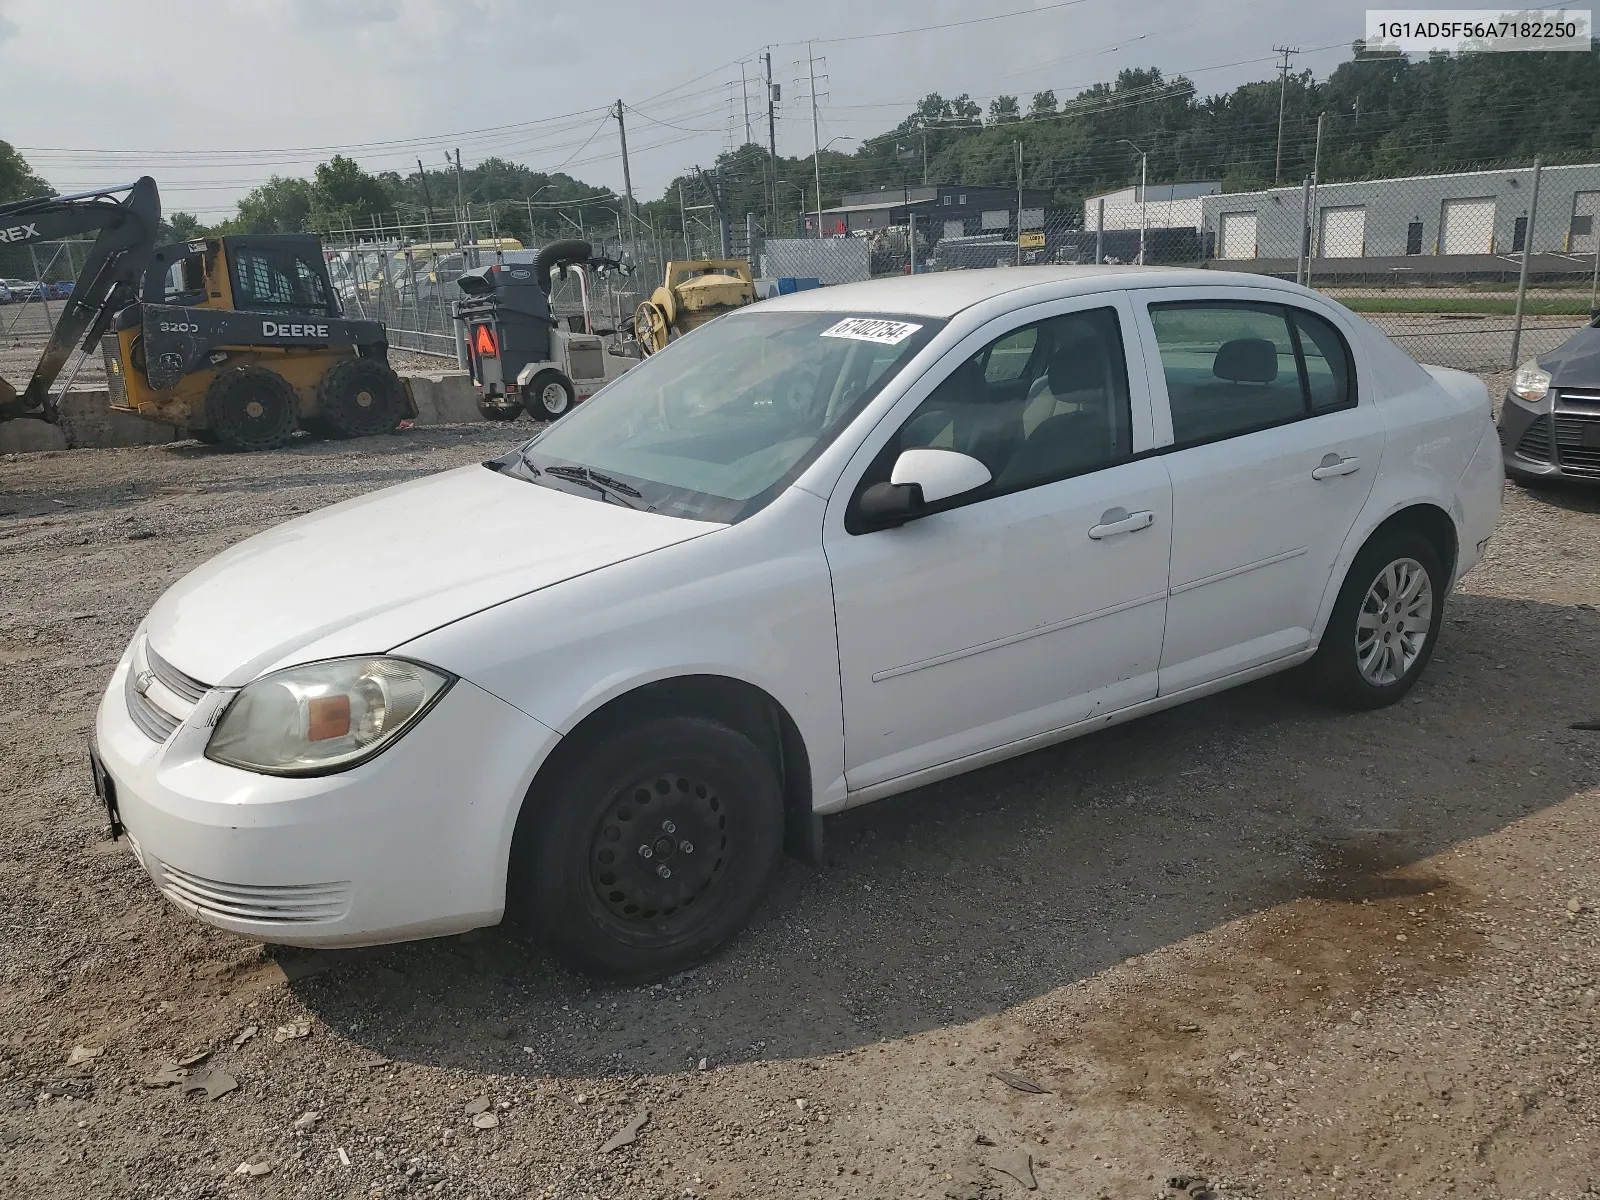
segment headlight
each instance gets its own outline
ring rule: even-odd
[[[1544,400],[1548,393],[1552,378],[1550,374],[1540,368],[1535,360],[1530,360],[1519,367],[1514,376],[1511,386],[1512,392],[1521,399],[1530,403],[1537,403]]]
[[[453,677],[409,661],[378,656],[325,661],[288,668],[251,682],[238,693],[217,723],[205,755],[216,762],[258,772],[282,775],[315,775],[346,769],[375,755],[414,724],[453,682]]]

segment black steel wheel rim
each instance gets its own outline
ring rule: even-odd
[[[662,771],[648,775],[616,793],[599,820],[589,850],[589,878],[594,897],[607,914],[634,934],[670,938],[695,925],[708,910],[708,895],[727,871],[730,847],[728,806],[708,779],[693,773]]]
[[[235,388],[229,405],[231,422],[239,434],[245,437],[273,435],[281,426],[285,418],[285,402],[271,387],[253,383]]]

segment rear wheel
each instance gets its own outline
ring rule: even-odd
[[[557,419],[570,409],[574,401],[574,392],[571,382],[557,370],[545,370],[536,375],[525,390],[523,404],[532,419],[547,421]]]
[[[1376,537],[1361,550],[1350,568],[1317,652],[1308,667],[1315,688],[1330,700],[1355,709],[1373,709],[1395,703],[1413,686],[1430,659],[1439,634],[1448,579],[1444,565],[1432,543],[1415,531],[1400,530]]]
[[[783,807],[778,778],[768,758],[745,735],[709,718],[664,716],[646,719],[596,740],[524,809],[513,850],[511,907],[522,923],[577,969],[610,979],[640,981],[675,973],[705,956],[739,930],[756,908],[781,851]]]
[[[282,376],[264,367],[244,366],[231,369],[218,376],[208,388],[204,402],[208,426],[220,443],[234,450],[261,451],[279,448],[290,443],[297,423],[297,403],[295,390]]]
[[[484,420],[494,422],[514,422],[523,410],[519,401],[508,406],[501,400],[492,401],[480,395],[476,402],[479,413]]]
[[[322,376],[317,389],[318,401],[317,426],[335,437],[371,436],[395,431],[405,416],[406,404],[403,386],[397,374],[385,363],[377,359],[356,357],[338,362]]]

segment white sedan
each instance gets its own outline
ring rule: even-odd
[[[734,312],[677,341],[505,456],[364,496],[251,537],[192,572],[157,601],[117,667],[96,718],[96,784],[159,889],[196,918],[270,942],[316,946],[366,944],[459,932],[513,917],[577,967],[611,978],[645,979],[683,968],[735,933],[753,912],[782,849],[816,852],[822,816],[1296,666],[1327,696],[1358,709],[1394,703],[1427,666],[1451,586],[1479,560],[1496,522],[1504,476],[1485,386],[1471,375],[1418,365],[1368,324],[1317,293],[1262,277],[1161,268],[1026,268],[915,276],[800,293]]]

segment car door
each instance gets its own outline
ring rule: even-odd
[[[1121,295],[1055,303],[991,323],[964,341],[927,373],[860,448],[831,499],[823,539],[833,582],[844,708],[847,786],[857,791],[1065,727],[1155,696],[1164,614],[1171,520],[1170,485],[1162,463],[1147,454],[1153,431],[1145,366],[1124,351],[1131,310]],[[956,450],[977,458],[991,471],[991,482],[897,528],[864,528],[857,505],[867,486],[887,480],[901,451],[921,447]],[[1020,377],[992,370],[1001,350],[1015,358],[1025,343],[1030,364]]]
[[[1356,360],[1333,321],[1265,289],[1153,289],[1139,296],[1140,329],[1150,363],[1158,426],[1171,440],[1162,455],[1173,485],[1174,527],[1166,635],[1160,664],[1160,693],[1167,696],[1307,649],[1333,562],[1374,483],[1385,436],[1373,397],[1361,395]]]

